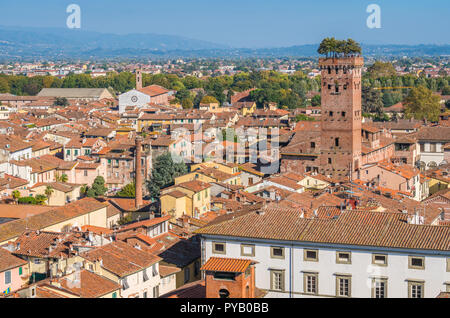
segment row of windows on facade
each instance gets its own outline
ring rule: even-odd
[[[85,149],[84,154],[85,155],[90,155],[91,152],[90,149]],[[78,153],[78,149],[74,149],[74,153],[73,151],[74,156],[78,156],[79,152]],[[69,149],[66,150],[66,155],[69,156],[71,155],[71,150]]]
[[[334,116],[334,111],[329,111],[327,112],[325,112],[325,114],[328,113],[329,118]],[[341,114],[341,117],[346,117],[346,112],[344,111],[340,112],[336,112],[336,114]],[[361,111],[356,111],[354,112],[355,116],[356,117],[357,117],[361,115]]]
[[[122,289],[125,290],[129,288],[130,286],[127,277],[126,277],[121,280],[122,285]],[[142,282],[145,282],[149,280],[149,276],[147,272],[147,268],[142,271]],[[155,264],[151,266],[152,277],[156,277],[158,274],[157,268]],[[139,273],[136,277],[137,279],[136,284],[139,284]],[[91,270],[93,270],[93,267],[90,267]]]
[[[444,148],[441,146],[444,144],[440,143],[420,143],[420,152],[423,153],[444,153]],[[439,148],[440,150],[438,151],[437,149]]]
[[[336,74],[338,74],[340,73],[340,69],[342,69],[342,73],[345,74],[347,74],[350,69],[351,71],[351,68],[349,67],[341,67],[343,68],[335,67],[330,67],[330,66],[326,68],[328,73],[328,74],[332,74],[332,70],[334,70]],[[356,68],[352,71],[356,74],[361,74],[361,69],[357,68]]]
[[[414,269],[425,270],[425,257],[421,256],[408,256],[408,269]],[[336,264],[351,264],[352,262],[351,258],[352,254],[350,251],[336,251]],[[319,262],[319,250],[315,249],[304,249],[303,259],[304,261]],[[388,266],[388,254],[372,254],[372,264],[380,266]],[[285,251],[284,247],[270,247],[270,257],[276,259],[285,259]],[[255,245],[241,244],[241,256],[251,257],[255,257]],[[226,254],[226,243],[217,242],[213,242],[212,247],[212,252],[215,254]],[[450,271],[450,257],[447,260],[447,271]]]
[[[316,295],[320,295],[319,288],[319,273],[313,272],[303,272],[303,290],[305,294]],[[351,275],[342,275],[336,275],[335,285],[336,283],[336,291],[335,296],[340,297],[351,297],[352,285],[352,279]],[[388,294],[388,278],[372,278],[371,292],[372,298],[387,298]],[[270,270],[270,283],[271,281],[270,290],[277,292],[285,292],[285,272],[282,270]],[[412,280],[407,282],[408,294],[408,298],[423,298],[424,294],[425,282],[421,281],[414,281]]]

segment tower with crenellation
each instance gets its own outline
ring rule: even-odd
[[[361,102],[361,76],[364,59],[359,56],[348,56],[344,57],[320,58],[319,65],[321,72],[321,83],[322,87],[321,92],[321,111],[320,166],[319,170],[321,174],[332,177],[339,180],[348,180],[350,175],[349,171],[356,171],[361,166],[361,121],[362,117]]]

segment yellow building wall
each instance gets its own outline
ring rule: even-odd
[[[431,195],[441,190],[446,189],[450,187],[450,183],[447,183],[443,181],[431,178],[429,182],[429,194]]]

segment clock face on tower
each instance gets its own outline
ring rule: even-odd
[[[132,102],[135,103],[138,101],[138,97],[136,96],[132,96],[131,99]]]

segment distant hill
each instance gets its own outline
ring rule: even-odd
[[[23,59],[58,59],[79,58],[84,59],[88,58],[99,59],[108,58],[179,57],[310,57],[318,56],[316,50],[319,44],[312,44],[278,48],[249,49],[241,48],[232,48],[225,45],[187,38],[179,36],[151,34],[136,34],[120,35],[59,28],[40,28],[4,27],[0,26],[0,60]],[[450,45],[363,45],[364,55],[383,56],[433,56],[450,55]]]
[[[123,35],[109,34],[72,29],[56,28],[38,28],[8,27],[0,26],[0,57],[22,57],[29,58],[42,56],[51,57],[87,57],[92,54],[97,57],[102,57],[102,55],[110,55],[108,52],[112,51],[118,54],[133,55],[141,50],[144,52],[166,52],[176,50],[226,49],[228,46],[178,36],[151,34],[131,34]]]

